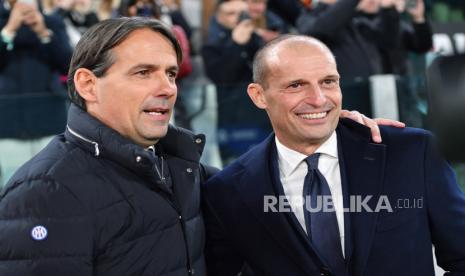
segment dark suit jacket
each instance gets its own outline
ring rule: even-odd
[[[377,276],[388,275],[419,275],[423,276],[434,275],[432,249],[434,243],[438,264],[452,275],[465,275],[465,197],[458,187],[453,171],[435,152],[430,134],[421,129],[381,127],[383,144],[371,143],[369,129],[349,120],[341,120],[337,129],[339,158],[344,198],[344,206],[348,207],[348,196],[373,196],[367,203],[374,211],[381,197],[388,199],[393,212],[383,210],[379,212],[345,212],[345,253],[348,270],[350,276],[369,275]],[[268,139],[255,147],[206,183],[204,197],[205,209],[204,213],[207,231],[206,255],[208,268],[211,276],[237,275],[245,263],[257,275],[277,276],[288,275],[333,275],[309,242],[293,213],[264,212],[264,196],[280,194],[276,189],[280,184],[276,177],[277,173],[271,169],[274,161],[269,159],[275,149],[273,134]],[[381,201],[385,208],[387,201]]]

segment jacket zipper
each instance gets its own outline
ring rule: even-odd
[[[186,228],[186,224],[184,219],[182,216],[181,209],[179,203],[174,195],[174,188],[173,190],[173,195],[168,194],[162,191],[159,191],[159,193],[170,205],[176,212],[178,216],[178,219],[181,225],[181,228],[183,236],[186,253],[187,261],[187,268],[188,274],[189,276],[193,276],[195,272],[192,266],[192,265],[189,248],[187,238]],[[157,176],[161,178],[160,174],[157,170]],[[156,164],[155,167],[156,169]]]
[[[183,234],[184,242],[187,258],[187,263],[188,275],[190,276],[194,275],[194,269],[193,269],[191,261],[189,248],[187,239],[186,228],[186,224],[184,219],[182,216],[181,211],[178,204],[175,202],[173,202],[176,208],[175,208],[178,213],[181,226],[182,234]]]
[[[67,130],[74,136],[88,143],[90,143],[94,145],[94,156],[98,157],[100,155],[99,144],[96,142],[84,137],[73,130],[67,124]]]

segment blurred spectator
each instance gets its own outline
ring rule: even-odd
[[[305,0],[285,0],[287,1],[279,0],[268,0],[268,9],[278,15],[282,19],[290,26],[296,27],[296,21],[303,9],[305,4]]]
[[[55,9],[53,13],[62,17],[66,26],[67,32],[72,46],[75,47],[80,38],[84,33],[88,29],[95,24],[99,22],[97,14],[91,8],[92,0],[54,0],[54,5]]]
[[[394,6],[396,0],[320,0],[314,8],[306,10],[298,19],[297,26],[300,33],[314,36],[327,44],[337,59],[338,70],[343,79],[354,79],[358,77],[365,78],[382,72],[382,63],[379,49],[398,48],[399,32],[399,15]]]
[[[0,95],[53,92],[62,91],[65,96],[64,88],[59,81],[59,73],[66,74],[72,52],[63,22],[59,18],[42,14],[37,2],[9,0],[3,2],[0,8],[0,27],[1,31],[0,50]]]
[[[156,0],[158,1],[158,5],[161,6],[162,12],[163,13],[168,14],[170,18],[173,25],[177,25],[181,27],[184,31],[189,39],[191,39],[192,31],[192,29],[188,22],[181,11],[180,7],[177,5],[176,1],[172,0]]]
[[[391,74],[404,75],[408,74],[408,52],[413,52],[418,54],[422,54],[432,49],[432,29],[425,17],[425,6],[423,0],[416,0],[414,5],[410,7],[406,7],[406,0],[396,0],[396,8],[401,15],[406,11],[410,17],[410,20],[401,20],[400,25],[400,42],[397,48],[381,48],[383,59],[383,73]]]
[[[253,58],[258,49],[267,42],[286,32],[286,25],[280,17],[267,10],[267,2],[263,0],[232,0],[220,2],[217,7],[216,14],[210,20],[207,40],[202,50],[202,54],[207,75],[216,85],[218,109],[219,146],[224,165],[236,158],[243,152],[269,134],[271,128],[265,112],[255,108],[245,92],[248,83],[252,81],[252,64]]]
[[[401,15],[399,39],[399,43],[397,47],[388,49],[384,48],[380,49],[383,61],[383,73],[388,74],[394,74],[400,76],[397,80],[396,84],[399,113],[401,120],[412,126],[419,127],[423,127],[425,117],[422,105],[423,100],[421,94],[426,96],[425,83],[425,64],[419,58],[415,58],[409,53],[422,54],[432,49],[432,30],[425,16],[425,6],[423,0],[415,0],[411,1],[401,0],[396,0],[396,8]]]
[[[277,37],[286,31],[285,23],[275,14],[267,10],[267,5],[266,0],[232,0],[219,3],[215,16],[211,19],[209,27],[207,40],[202,50],[207,76],[216,84],[232,84],[240,82],[248,82],[252,80],[252,70],[251,66],[254,55],[260,47],[269,41]]]
[[[111,18],[115,18],[118,14],[117,8],[120,6],[121,1],[119,0],[100,0],[100,2],[98,6],[97,13],[99,20],[103,20]]]
[[[181,27],[188,38],[190,38],[192,32],[191,28],[175,1],[167,0],[122,0],[121,3],[119,13],[123,16],[150,16],[154,15],[165,23],[171,25],[176,25]]]

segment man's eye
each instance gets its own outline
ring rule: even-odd
[[[335,79],[327,79],[323,81],[325,82],[323,83],[328,84],[336,84],[339,82]]]
[[[293,88],[294,89],[298,88],[302,86],[302,83],[298,82],[297,83],[293,83],[288,86],[288,88]]]
[[[323,80],[323,85],[327,87],[332,87],[330,88],[337,86],[338,84],[338,80],[334,79],[327,79]]]
[[[168,73],[168,77],[171,78],[176,78],[177,76],[177,72],[171,71],[169,72]]]
[[[149,70],[142,70],[135,73],[141,76],[145,76],[149,75],[150,71],[149,73]]]

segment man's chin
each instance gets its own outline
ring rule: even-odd
[[[166,126],[166,129],[151,133],[146,133],[148,134],[144,135],[144,138],[151,141],[157,141],[165,137],[167,133],[168,128]]]
[[[306,134],[307,140],[308,141],[313,141],[318,144],[321,143],[325,142],[332,134],[334,131],[334,129],[326,128],[328,129],[317,129],[315,132],[315,130]]]

